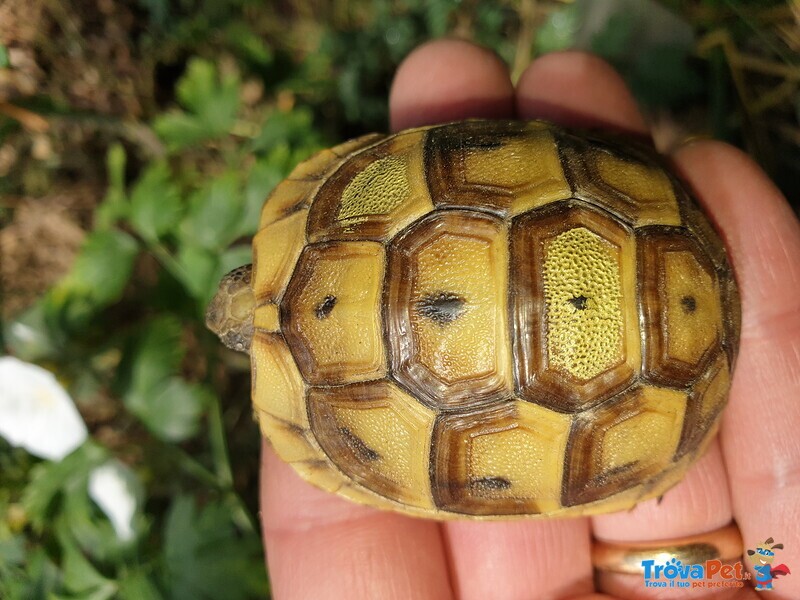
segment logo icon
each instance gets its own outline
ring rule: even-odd
[[[773,589],[773,579],[781,576],[785,576],[791,573],[787,565],[781,564],[774,566],[772,564],[775,559],[775,550],[784,548],[782,543],[774,543],[774,539],[770,537],[762,543],[757,546],[755,550],[748,549],[747,553],[753,565],[756,572],[755,579],[755,587],[756,591],[765,591]]]

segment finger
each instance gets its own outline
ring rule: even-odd
[[[265,444],[262,452],[261,489],[262,524],[273,596],[277,600],[320,598],[330,599],[377,598],[396,600],[415,598],[438,600],[452,598],[445,552],[438,527],[433,523],[358,505],[317,489],[305,482]]]
[[[531,521],[485,522],[456,521],[445,525],[453,565],[454,585],[458,597],[464,600],[489,598],[500,599],[525,597],[534,593],[536,598],[563,598],[593,590],[592,572],[588,560],[590,553],[590,539],[587,519],[552,519]]]
[[[392,85],[390,95],[391,129],[395,131],[405,128],[475,117],[495,118],[508,117],[513,114],[513,88],[507,68],[495,54],[484,48],[468,42],[456,40],[438,40],[421,46],[412,52],[399,67]]]
[[[637,137],[649,137],[645,121],[633,97],[619,75],[608,63],[593,55],[576,51],[566,51],[546,55],[533,62],[523,73],[517,85],[516,100],[516,111],[519,116],[540,118],[577,127],[599,127],[631,134]]]
[[[589,592],[593,590],[589,523],[587,519],[524,521],[512,523],[488,523],[458,522],[445,524],[457,593],[464,599],[489,597],[501,599],[523,597],[535,590],[539,598],[564,597]],[[615,122],[620,130],[644,131],[644,125],[635,103],[621,80],[606,63],[581,53],[570,52],[546,56],[533,62],[522,75],[515,94],[518,116],[525,118],[546,118],[567,125],[598,124],[603,119],[590,121],[588,116],[617,115],[621,106],[622,114]],[[568,110],[554,110],[555,106],[565,100],[555,95],[571,88]],[[583,92],[600,89],[603,93]]]
[[[776,550],[775,564],[797,562],[800,555],[800,447],[800,412],[797,404],[800,399],[800,261],[800,224],[785,199],[757,166],[743,153],[725,144],[713,142],[698,142],[678,152],[675,159],[684,176],[695,189],[719,226],[729,247],[742,298],[742,336],[738,360],[735,367],[730,400],[722,421],[722,449],[731,484],[733,512],[742,532],[746,548],[752,548],[769,537],[785,545],[786,551]],[[775,581],[776,597],[800,598],[800,577],[786,577]]]
[[[666,493],[661,500],[654,499],[639,504],[632,511],[597,516],[592,519],[595,536],[605,541],[620,542],[660,540],[667,540],[712,531],[726,525],[731,521],[732,513],[725,469],[719,443],[715,440],[701,459],[691,467],[682,481]],[[685,589],[678,588],[666,590],[644,586],[643,576],[612,573],[603,573],[598,581],[600,589],[624,599],[683,598],[687,593]],[[691,590],[692,597],[703,598],[711,597],[721,600],[735,597],[740,591],[736,588],[696,588]]]

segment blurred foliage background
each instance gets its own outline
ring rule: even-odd
[[[62,462],[39,460],[0,439],[0,598],[258,598],[268,593],[257,520],[258,432],[250,414],[248,362],[224,350],[203,327],[202,314],[221,274],[249,260],[249,243],[263,199],[296,163],[318,149],[359,134],[387,128],[387,94],[395,67],[418,43],[445,35],[472,39],[497,51],[517,77],[535,55],[565,48],[582,48],[603,55],[622,73],[646,109],[658,146],[665,151],[694,136],[713,136],[743,147],[764,166],[797,208],[800,179],[800,2],[712,0],[487,1],[483,0],[277,0],[1,0],[0,5],[0,261],[2,352],[46,367],[69,390],[90,430],[90,440]],[[85,491],[90,469],[110,456],[128,466],[138,500],[134,539],[121,542]]]

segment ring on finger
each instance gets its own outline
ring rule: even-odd
[[[592,549],[592,561],[595,569],[608,572],[631,574],[644,574],[643,561],[653,560],[657,562],[666,562],[673,558],[679,560],[684,564],[695,564],[715,559],[723,561],[732,561],[742,557],[743,549],[741,533],[734,522],[723,527],[703,534],[671,539],[643,542],[608,542],[595,539]]]

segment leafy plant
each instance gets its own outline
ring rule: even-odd
[[[250,414],[247,364],[223,350],[205,329],[202,315],[221,275],[251,260],[250,238],[255,232],[264,198],[295,165],[319,149],[369,131],[387,130],[387,96],[396,67],[413,48],[430,39],[450,35],[474,40],[495,50],[517,76],[532,58],[546,52],[575,48],[598,52],[617,68],[643,103],[681,136],[708,132],[751,149],[793,199],[797,193],[800,106],[796,22],[784,0],[739,3],[732,0],[641,2],[634,0],[514,2],[510,0],[348,0],[263,3],[252,0],[140,0],[136,3],[112,3],[90,18],[75,0],[66,0],[12,32],[20,38],[0,46],[0,225],[13,226],[19,197],[70,214],[85,236],[71,267],[37,300],[1,323],[3,351],[51,370],[74,398],[91,436],[61,463],[40,460],[0,439],[0,598],[259,598],[268,592],[256,520],[259,434]],[[121,536],[90,492],[93,473],[111,463],[135,499],[130,536]],[[4,255],[3,284],[14,286],[30,269],[7,276]],[[64,32],[46,40],[41,31]]]
[[[193,58],[175,87],[182,108],[157,117],[152,125],[170,153],[183,153],[178,161],[164,157],[144,167],[133,180],[127,181],[127,151],[114,143],[107,152],[108,190],[71,270],[36,305],[5,326],[8,348],[26,360],[48,361],[74,390],[104,395],[116,405],[111,425],[134,430],[123,451],[137,453],[135,446],[157,445],[159,452],[146,454],[131,473],[152,484],[141,486],[144,501],[168,502],[173,508],[155,520],[139,519],[137,538],[122,544],[86,493],[90,470],[109,458],[109,450],[92,440],[61,462],[14,466],[26,473],[6,502],[21,508],[24,528],[47,542],[30,548],[18,532],[0,530],[0,572],[4,574],[0,597],[35,597],[53,594],[73,598],[149,597],[200,598],[248,598],[263,595],[266,585],[261,548],[251,514],[233,487],[223,413],[209,374],[220,352],[204,328],[201,317],[221,275],[251,259],[247,238],[254,233],[265,196],[297,162],[322,145],[307,110],[266,108],[258,114],[241,114],[241,83],[237,74],[222,76],[214,63]],[[155,276],[146,284],[134,278],[139,270],[149,269]],[[248,118],[250,136],[243,138],[235,129]],[[211,158],[220,165],[206,174],[201,167]],[[153,555],[142,565],[137,557],[144,550]],[[251,443],[257,443],[258,432],[249,424]],[[190,456],[179,444],[190,444],[196,449]],[[189,346],[186,338],[210,341]],[[155,481],[175,482],[161,489]]]

